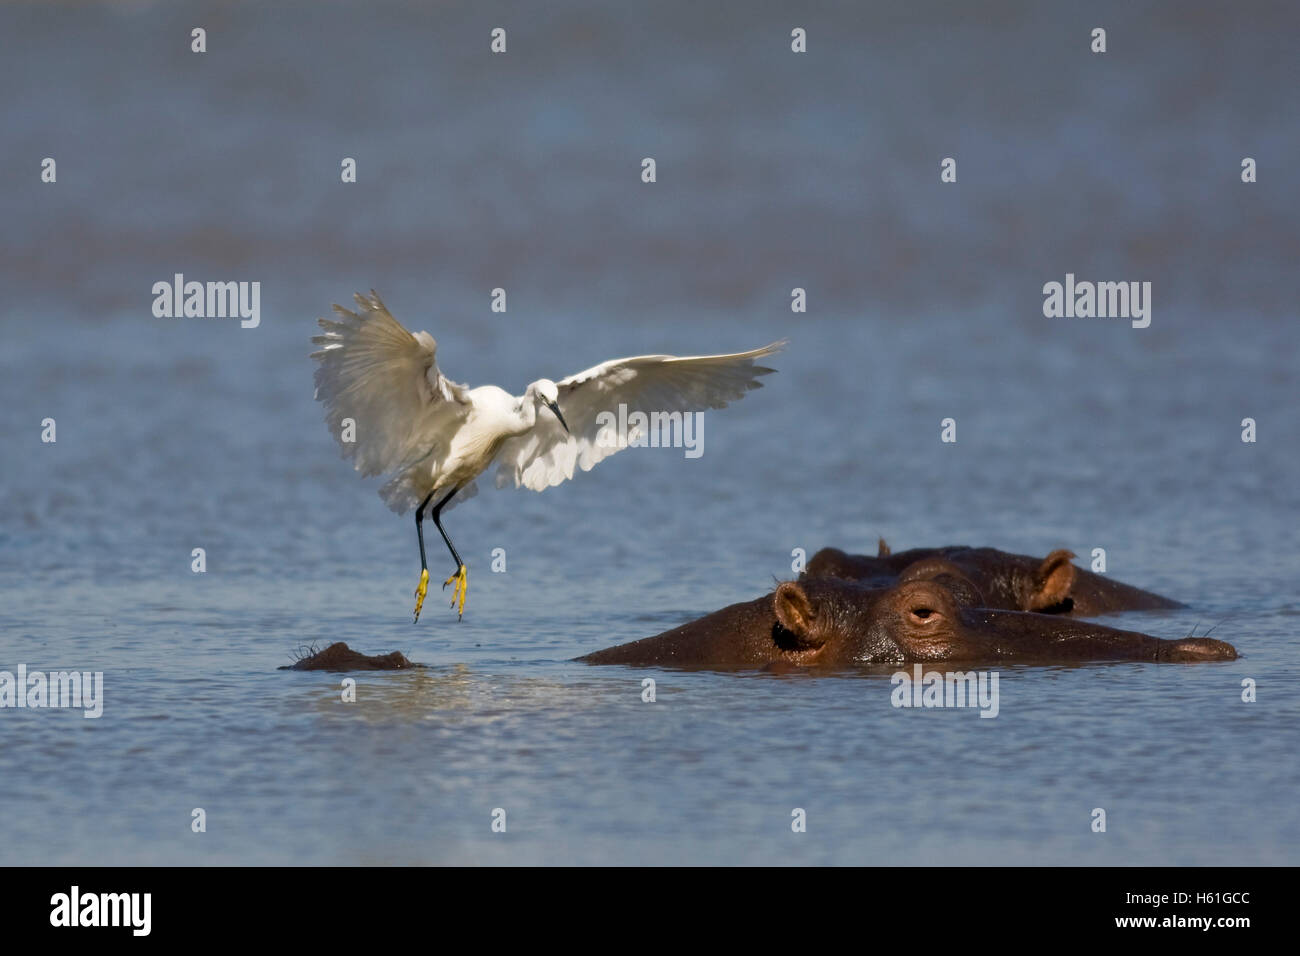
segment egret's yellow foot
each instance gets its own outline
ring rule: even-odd
[[[451,606],[456,606],[459,601],[458,620],[463,617],[463,613],[466,601],[467,585],[467,567],[461,564],[456,572],[443,583],[443,589],[455,582],[452,598]]]
[[[419,583],[414,593],[416,598],[416,603],[414,611],[414,621],[418,622],[423,602],[427,592],[427,588],[429,580],[429,573],[427,569],[422,569],[422,571]]]

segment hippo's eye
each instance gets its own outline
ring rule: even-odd
[[[911,609],[912,615],[921,620],[925,620],[931,617],[934,612],[932,609],[925,607],[920,607]]]

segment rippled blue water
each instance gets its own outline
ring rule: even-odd
[[[1298,863],[1297,763],[1297,223],[1294,16],[1276,8],[1113,5],[1082,14],[1038,4],[913,4],[884,9],[665,3],[635,7],[203,5],[0,6],[2,373],[0,377],[0,668],[103,670],[105,713],[0,710],[0,863],[399,862]],[[566,663],[578,653],[649,635],[771,587],[798,548],[870,549],[881,533],[897,548],[971,542],[1027,552],[1105,547],[1110,574],[1188,602],[1190,610],[1117,619],[1163,637],[1213,626],[1244,655],[1234,664],[1003,669],[1000,715],[892,709],[888,678],[643,672]],[[408,616],[418,567],[414,535],[338,457],[312,396],[308,339],[330,303],[373,285],[407,325],[432,331],[450,377],[516,389],[623,353],[733,350],[791,337],[766,388],[706,420],[704,457],[631,450],[547,494],[486,491],[447,519],[472,572],[464,622],[431,597],[418,626]],[[150,286],[175,274],[262,282],[262,324],[152,317]],[[1153,324],[1043,318],[1041,286],[1065,276],[1153,282]],[[426,671],[357,676],[357,703],[341,703],[338,675],[278,672],[297,646],[338,640],[371,652],[401,649]],[[1107,25],[1111,53],[1087,54],[1087,30]],[[508,55],[487,54],[489,28],[508,27]],[[788,53],[792,25],[809,29],[809,54]],[[207,24],[209,53],[187,51],[193,25]],[[358,159],[359,183],[338,183],[341,157]],[[958,184],[937,182],[942,157],[958,158]],[[1245,155],[1259,160],[1259,183],[1238,181]],[[58,184],[38,182],[44,156],[58,159]],[[658,159],[658,183],[639,182],[642,157]],[[790,833],[791,808],[808,810],[808,833]],[[789,311],[794,286],[808,289],[808,314]],[[509,312],[488,311],[495,286],[508,289]],[[1089,832],[1092,808],[1108,809],[1108,832]],[[944,417],[957,419],[957,444],[938,441]],[[1240,702],[1242,679],[1258,680],[1258,703]],[[1259,441],[1240,442],[1242,418],[1257,419]],[[640,702],[646,674],[658,680],[657,703]],[[207,833],[190,832],[192,808],[206,809]],[[45,417],[57,420],[57,444],[39,441]],[[207,550],[207,573],[190,572],[194,547]],[[505,548],[507,572],[489,571],[492,549]],[[507,833],[490,832],[495,807],[507,810]]]

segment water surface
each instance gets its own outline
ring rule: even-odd
[[[1116,5],[1080,16],[1034,4],[763,7],[672,3],[635,8],[382,5],[6,5],[0,8],[3,150],[0,323],[0,668],[103,670],[104,717],[49,710],[0,711],[0,863],[1300,863],[1297,746],[1296,232],[1294,10]],[[1243,654],[1234,664],[1003,668],[1000,712],[893,709],[888,677],[683,673],[588,667],[567,660],[759,595],[790,574],[794,549],[872,549],[879,534],[898,548],[968,543],[1032,553],[1105,548],[1110,574],[1189,603],[1189,610],[1111,619],[1168,638],[1211,626]],[[730,351],[791,337],[764,389],[706,420],[704,456],[632,449],[546,494],[486,490],[446,520],[472,571],[464,621],[431,596],[418,626],[409,617],[419,567],[413,533],[338,456],[312,395],[308,339],[330,303],[374,286],[410,327],[432,331],[450,377],[514,389],[625,353]],[[262,324],[152,317],[150,286],[174,275],[262,282]],[[1153,324],[1043,318],[1041,286],[1065,276],[1153,282]],[[340,675],[279,672],[298,647],[338,640],[370,652],[403,651],[426,670],[357,676],[357,702],[340,701]],[[1111,54],[1083,53],[1093,20],[1109,25]],[[509,27],[507,56],[486,54],[489,28]],[[188,53],[188,29],[208,23],[209,53]],[[789,54],[790,26],[808,26],[810,53]],[[939,159],[958,157],[958,184],[938,184]],[[1243,155],[1258,157],[1260,182],[1239,183]],[[58,158],[58,184],[37,181],[43,156]],[[338,182],[341,157],[358,158],[359,182]],[[452,569],[429,530],[434,578]],[[508,313],[489,312],[490,289],[508,289]],[[791,288],[808,290],[808,313],[790,313]],[[644,156],[658,159],[659,182],[639,182]],[[1108,832],[1089,832],[1092,808],[1108,810]],[[808,833],[790,833],[794,807],[808,811]],[[1240,702],[1244,678],[1258,680],[1258,703]],[[1244,417],[1257,419],[1258,442],[1239,440]],[[57,444],[40,443],[44,418],[57,420]],[[946,417],[957,420],[958,442],[938,441]],[[190,832],[193,808],[207,811],[207,833]],[[657,680],[657,702],[641,702],[644,677]]]

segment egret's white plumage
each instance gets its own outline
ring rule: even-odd
[[[325,404],[328,427],[362,475],[390,475],[380,494],[393,512],[404,513],[452,493],[446,508],[475,494],[474,478],[496,463],[496,486],[516,485],[539,491],[572,478],[576,469],[587,470],[627,444],[628,435],[601,435],[600,412],[616,413],[622,404],[631,412],[683,413],[723,407],[761,385],[757,378],[773,370],[756,365],[755,360],[779,351],[785,342],[742,353],[687,357],[650,355],[611,360],[556,382],[541,378],[517,397],[493,385],[471,388],[448,380],[437,367],[435,339],[426,332],[410,333],[393,317],[373,290],[369,296],[356,295],[357,312],[336,305],[337,320],[320,319],[324,333],[311,339],[317,345],[316,398]],[[354,442],[343,441],[345,419],[353,420]]]

